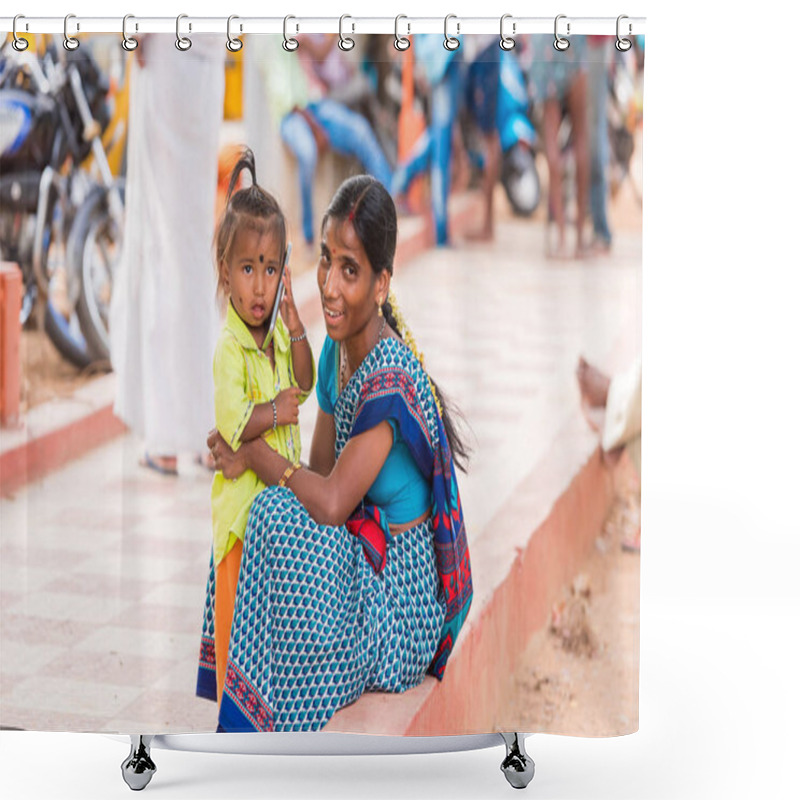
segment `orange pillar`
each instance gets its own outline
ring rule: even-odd
[[[0,425],[4,427],[19,425],[20,391],[20,317],[22,294],[22,277],[20,269],[16,264],[5,262],[0,264]]]

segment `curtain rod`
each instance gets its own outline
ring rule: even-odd
[[[290,35],[306,33],[339,33],[352,34],[369,33],[394,34],[396,24],[398,33],[403,36],[416,33],[444,34],[445,17],[359,17],[347,15],[340,24],[340,17],[319,17],[291,16],[288,29]],[[573,17],[559,14],[558,29],[561,35],[617,35],[617,17]],[[122,17],[86,17],[70,14],[68,25],[70,35],[93,33],[122,33]],[[242,17],[234,18],[231,24],[231,34],[284,34],[284,17]],[[450,17],[448,28],[449,36],[482,33],[500,33],[500,17],[456,17]],[[506,36],[534,33],[554,33],[555,17],[516,17],[506,15],[503,29]],[[65,17],[20,16],[17,22],[17,34],[64,34]],[[181,33],[185,36],[204,33],[227,34],[229,17],[200,17],[182,14]],[[126,29],[129,36],[145,33],[176,33],[176,17],[129,17]],[[645,17],[627,17],[622,21],[621,34],[625,36],[645,33]],[[0,31],[12,32],[14,17],[2,16],[0,20]]]

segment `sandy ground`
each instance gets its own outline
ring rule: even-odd
[[[88,382],[104,370],[93,367],[82,370],[76,367],[61,356],[44,331],[30,329],[21,331],[20,344],[21,384],[20,410],[23,415],[28,409],[48,401],[72,395],[74,391]]]
[[[636,533],[639,523],[639,483],[629,462],[624,459],[615,472],[616,498],[592,552],[571,586],[564,587],[561,598],[553,605],[550,624],[531,638],[520,665],[510,683],[506,703],[498,719],[520,719],[519,730],[589,736],[606,736],[630,733],[638,729],[639,617],[640,555],[622,550],[622,541]]]

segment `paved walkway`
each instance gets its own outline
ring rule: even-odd
[[[137,467],[140,445],[133,436],[122,436],[0,503],[0,725],[43,730],[176,732],[215,730],[215,705],[193,697],[202,608],[210,548],[209,473],[188,461],[180,478],[164,478]],[[637,343],[641,302],[641,239],[619,235],[611,258],[582,262],[544,262],[541,227],[512,221],[499,226],[496,244],[429,251],[404,267],[394,281],[400,305],[425,355],[429,371],[465,414],[473,433],[474,457],[469,475],[461,480],[464,509],[471,541],[492,534],[485,525],[549,445],[564,418],[580,413],[574,371],[579,353],[611,369],[621,367]],[[311,441],[316,408],[313,396],[300,412],[305,454]],[[319,318],[308,325],[314,354],[320,351],[325,330]]]

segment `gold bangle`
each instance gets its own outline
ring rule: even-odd
[[[300,469],[300,464],[291,464],[284,472],[278,483],[278,487],[285,487],[289,479],[296,471]]]

